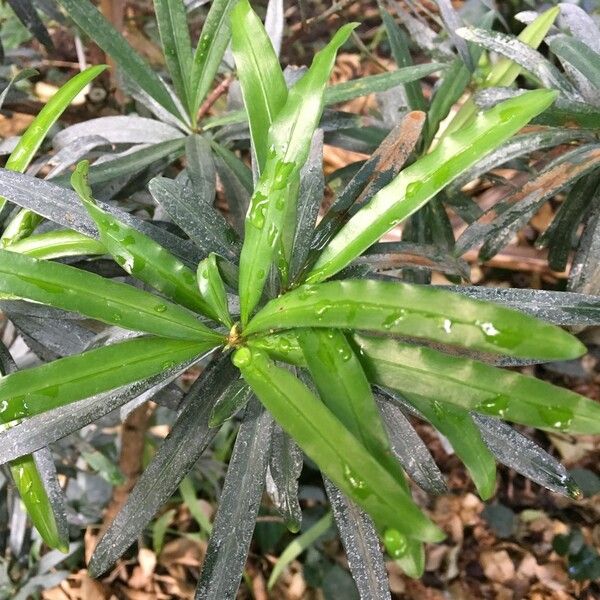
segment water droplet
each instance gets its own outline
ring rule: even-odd
[[[405,199],[409,199],[415,196],[423,186],[423,182],[419,181],[416,181],[409,183],[406,188],[405,195]]]
[[[438,418],[444,417],[445,413],[444,407],[443,406],[439,401],[435,400],[432,403],[432,407],[434,412]]]
[[[278,239],[278,235],[279,231],[276,225],[272,223],[269,228],[267,239],[268,243],[273,248],[276,244]]]
[[[321,302],[316,306],[314,314],[318,321],[322,321],[327,311],[332,309],[334,307],[328,302]]]
[[[265,195],[259,192],[256,192],[253,199],[250,217],[250,221],[253,226],[258,229],[262,229],[265,223],[268,199]]]
[[[237,367],[241,369],[249,366],[252,362],[252,353],[250,349],[246,347],[242,347],[237,350],[233,357],[233,362]]]
[[[365,498],[370,495],[370,491],[368,487],[364,481],[355,473],[349,465],[344,465],[344,477],[349,484],[355,494],[360,498]]]
[[[112,320],[116,322],[120,322],[122,318],[122,315],[119,313],[113,313],[112,316]]]
[[[498,394],[498,395],[481,401],[475,408],[475,410],[484,414],[501,417],[505,417],[509,406],[510,400],[509,396],[502,394]]]
[[[257,277],[258,279],[262,279],[264,278],[266,274],[264,269],[259,269],[257,272]]]
[[[317,292],[315,286],[309,285],[304,285],[298,289],[298,299],[302,301],[308,300],[312,296]]]
[[[8,407],[8,402],[5,400],[3,400],[0,404],[0,413],[2,413],[6,411]]]
[[[444,319],[443,322],[442,328],[447,334],[451,334],[452,330],[452,321],[449,319]]]
[[[553,428],[561,430],[568,430],[572,423],[573,417],[574,416],[573,412],[570,408],[553,405],[546,406],[540,409],[542,416],[546,424]]]
[[[154,310],[155,312],[162,313],[166,311],[167,310],[167,306],[164,304],[158,304],[154,306]]]
[[[398,311],[395,311],[391,313],[386,317],[382,323],[382,327],[385,329],[390,329],[397,325],[405,318],[406,312],[403,308]]]
[[[483,332],[486,336],[491,336],[491,337],[499,335],[500,331],[496,329],[496,328],[493,323],[489,322],[484,322],[479,324],[480,327]]]
[[[391,557],[395,559],[399,559],[405,555],[408,548],[408,542],[406,536],[397,530],[392,528],[385,530],[383,540],[386,550]]]

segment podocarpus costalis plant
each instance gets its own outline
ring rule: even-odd
[[[578,340],[559,328],[513,310],[427,286],[412,285],[374,275],[356,264],[381,237],[412,214],[452,181],[552,104],[557,94],[544,90],[529,92],[473,116],[469,124],[444,138],[431,152],[408,165],[382,187],[375,182],[406,123],[402,123],[334,204],[328,216],[315,226],[321,195],[309,192],[311,144],[321,116],[324,91],[337,51],[355,26],[343,26],[296,84],[287,89],[275,54],[247,1],[241,0],[232,13],[233,46],[249,119],[258,176],[248,212],[239,263],[225,271],[214,253],[192,268],[160,242],[162,230],[94,199],[87,180],[88,164],[82,161],[71,177],[77,195],[16,173],[3,172],[2,180],[33,193],[44,215],[74,229],[97,240],[126,274],[152,288],[152,292],[47,258],[39,247],[36,258],[8,250],[0,250],[0,293],[77,314],[120,329],[116,341],[21,372],[10,373],[0,380],[1,420],[15,425],[1,436],[1,460],[15,460],[90,422],[100,414],[171,379],[210,352],[213,358],[187,395],[175,424],[96,549],[89,568],[94,575],[103,574],[136,539],[213,438],[224,418],[244,409],[198,587],[197,598],[234,598],[240,580],[268,469],[283,516],[293,530],[299,527],[300,511],[295,493],[302,457],[292,440],[320,467],[349,554],[351,568],[364,597],[387,597],[385,577],[377,535],[406,572],[416,577],[424,570],[424,543],[442,540],[444,533],[413,503],[404,470],[424,488],[439,492],[444,483],[401,411],[415,412],[433,423],[454,445],[484,499],[494,492],[495,456],[556,491],[576,495],[576,488],[560,465],[503,422],[511,421],[542,429],[594,434],[600,430],[599,405],[573,392],[464,356],[465,351],[483,358],[502,355],[518,359],[561,360],[578,357],[586,350]],[[239,57],[259,52],[263,69]],[[408,124],[423,124],[422,112],[408,115]],[[55,498],[46,493],[43,509],[50,512]],[[179,242],[163,235],[168,244],[180,248]],[[43,482],[28,493],[44,493]],[[251,24],[253,37],[243,34]]]

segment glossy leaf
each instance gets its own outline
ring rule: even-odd
[[[194,111],[191,83],[192,51],[187,22],[187,15],[183,0],[154,0],[154,7],[166,64],[176,91],[191,113]]]
[[[229,356],[225,355],[212,363],[193,384],[183,401],[184,407],[168,435],[142,474],[127,500],[98,543],[88,567],[92,576],[99,576],[108,570],[117,560],[136,540],[160,508],[170,497],[216,435],[217,430],[209,427],[209,417],[217,399],[229,388],[234,372]]]
[[[71,230],[54,230],[48,232],[30,236],[15,243],[9,246],[8,250],[19,253],[39,259],[52,259],[70,256],[87,255],[101,255],[106,253],[106,249],[104,245],[98,241]]]
[[[197,278],[200,294],[203,300],[210,309],[212,315],[215,315],[218,321],[231,328],[233,324],[229,311],[226,290],[218,267],[216,255],[212,253],[198,265]]]
[[[246,324],[260,298],[274,258],[278,254],[285,271],[289,264],[289,249],[280,245],[292,241],[296,210],[295,203],[300,169],[307,159],[313,134],[322,113],[324,89],[332,68],[338,48],[344,43],[355,25],[346,25],[340,29],[329,44],[316,55],[308,72],[290,89],[287,101],[269,131],[269,155],[263,172],[252,197],[245,228],[245,239],[240,258],[240,279],[239,286],[242,324]],[[287,223],[288,231],[282,231]],[[293,224],[288,222],[293,216]]]
[[[579,498],[581,492],[566,468],[534,442],[517,431],[509,425],[497,419],[473,413],[473,419],[481,431],[482,437],[499,462],[552,491],[575,498]]]
[[[242,576],[263,492],[265,475],[270,453],[273,420],[271,416],[255,399],[248,406],[237,436],[229,466],[225,479],[218,509],[199,580],[195,598],[199,600],[211,598],[217,599],[234,598]]]
[[[552,103],[556,92],[537,90],[524,94],[516,99],[508,100],[480,115],[466,128],[447,137],[439,143],[434,150],[405,169],[388,185],[378,192],[369,203],[351,218],[324,250],[308,278],[309,282],[321,281],[335,274],[376,241],[384,234],[417,210],[456,177],[514,134],[534,116],[541,112]]]
[[[244,380],[241,377],[232,381],[224,393],[219,396],[216,400],[210,416],[209,426],[215,428],[219,427],[226,421],[232,418],[243,408],[247,405],[252,396],[252,391]]]
[[[42,43],[49,52],[54,51],[54,46],[52,40],[42,20],[38,14],[34,5],[30,0],[6,0],[21,23],[34,35],[36,39]]]
[[[370,454],[327,408],[299,381],[291,374],[272,363],[263,352],[255,348],[241,348],[234,356],[234,362],[259,398],[279,423],[298,443],[304,451],[339,488],[370,514],[381,531],[392,528],[418,539],[429,541],[441,540],[443,536],[438,528],[425,518],[413,503],[400,482],[375,460]]]
[[[58,548],[64,552],[68,545],[68,530],[65,532],[61,522],[61,515],[56,514],[56,508],[65,509],[52,502],[48,495],[46,488],[37,467],[34,455],[26,455],[17,458],[9,464],[10,472],[21,499],[31,520],[46,544],[52,548]],[[17,368],[7,349],[2,345],[0,349],[0,359],[2,376],[17,372]],[[0,385],[4,378],[0,377]]]
[[[247,0],[240,0],[231,12],[232,42],[232,51],[234,55],[239,79],[249,122],[253,149],[257,160],[259,173],[264,167],[269,149],[268,134],[270,126],[286,102],[288,91],[279,62],[265,28]]]
[[[563,431],[573,433],[597,433],[600,428],[600,407],[592,401],[575,393],[540,380],[511,371],[507,371],[469,359],[447,355],[429,348],[406,345],[395,340],[358,336],[357,342],[362,350],[361,361],[368,378],[373,383],[405,393],[428,397],[469,410],[542,429]]]
[[[134,51],[124,38],[94,6],[89,0],[58,0],[59,3],[78,26],[105,52],[112,57],[128,78],[135,82],[153,98],[173,114],[178,115],[179,111],[166,86],[147,63]]]
[[[154,375],[174,365],[202,355],[215,347],[214,343],[183,340],[171,340],[154,337],[141,337],[88,351],[78,355],[67,357],[29,369],[11,374],[0,380],[0,401],[3,409],[0,413],[0,421],[6,422],[47,411]]]
[[[213,0],[202,30],[193,59],[191,75],[191,90],[195,92],[192,115],[194,116],[193,123],[195,123],[195,114],[203,101],[216,75],[223,56],[231,37],[230,30],[230,13],[237,0]]]
[[[88,182],[89,162],[81,161],[71,177],[72,186],[79,195],[89,214],[95,222],[100,234],[100,240],[117,263],[127,272],[185,307],[215,319],[217,315],[210,304],[199,294],[194,272],[159,244],[147,236],[115,218],[98,206],[93,198]]]
[[[552,360],[575,358],[585,352],[585,347],[574,337],[558,328],[514,311],[496,305],[465,299],[441,289],[425,286],[370,280],[344,280],[302,286],[271,301],[256,315],[245,330],[246,335],[275,330],[302,327],[357,329],[429,339],[449,344],[520,357],[537,357]]]
[[[407,400],[420,411],[432,425],[447,438],[455,452],[460,458],[466,467],[477,488],[480,497],[484,500],[491,498],[495,491],[496,475],[496,464],[493,456],[483,440],[479,430],[467,411],[454,405],[406,393]]]
[[[160,400],[160,390],[189,367],[194,358],[188,360],[161,371],[156,375],[111,391],[98,394],[72,404],[45,412],[27,419],[0,434],[0,464],[40,449],[61,439],[95,421],[132,400],[143,402],[149,399]]]
[[[371,454],[382,462],[381,456],[389,454],[389,442],[368,381],[365,376],[360,363],[344,334],[338,330],[330,329],[298,329],[297,336],[312,378],[317,388],[319,396],[325,405]]]
[[[362,598],[376,598],[380,600],[390,600],[390,594],[388,578],[378,537],[372,521],[367,514],[347,498],[329,481],[325,477],[324,481],[326,493],[331,506],[336,525],[345,550],[349,568]]]
[[[216,189],[216,171],[210,142],[203,137],[197,134],[189,135],[186,141],[186,158],[187,166],[186,173],[189,178],[193,199],[198,201],[199,205],[203,207],[207,205],[212,207],[215,199]]]
[[[121,327],[167,337],[191,340],[208,341],[219,344],[219,336],[202,324],[192,313],[181,307],[149,293],[67,265],[35,259],[0,249],[0,291],[25,299],[80,313],[88,317]]]

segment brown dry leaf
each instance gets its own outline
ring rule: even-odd
[[[505,583],[513,579],[515,575],[515,567],[509,555],[504,549],[498,552],[488,551],[482,553],[480,559],[481,564],[486,577],[492,581],[500,583]]]
[[[5,138],[21,134],[31,123],[35,117],[29,114],[14,112],[10,118],[2,116],[0,116],[0,137]]]
[[[199,567],[206,551],[206,543],[201,543],[187,538],[181,537],[166,543],[159,557],[159,564],[167,569],[177,565],[189,567]]]

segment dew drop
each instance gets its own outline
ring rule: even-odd
[[[391,557],[395,559],[401,558],[406,554],[408,547],[408,542],[406,536],[397,530],[392,528],[385,530],[383,539],[386,550]]]
[[[452,333],[452,328],[453,322],[449,319],[444,319],[442,327],[445,332],[445,333],[450,334]]]
[[[445,414],[444,408],[442,404],[438,401],[434,400],[432,404],[432,407],[435,414],[440,418],[444,416]]]
[[[246,347],[242,347],[237,350],[233,357],[233,362],[239,369],[249,366],[252,362],[252,353],[250,349]]]
[[[407,199],[409,199],[415,196],[423,186],[423,182],[419,181],[416,181],[409,183],[406,188],[405,197]]]
[[[484,414],[501,417],[505,417],[509,406],[510,398],[503,394],[498,394],[496,396],[482,400],[475,408],[475,410]]]
[[[0,413],[2,413],[6,411],[8,407],[8,402],[5,400],[3,400],[0,404]]]
[[[167,310],[167,306],[164,304],[158,304],[154,306],[154,311],[158,313],[162,313],[166,311]]]
[[[484,334],[491,337],[499,335],[499,330],[495,327],[493,323],[489,322],[484,322],[479,324],[480,327]]]
[[[399,324],[405,317],[406,312],[403,308],[402,310],[392,312],[386,317],[382,323],[382,327],[387,330],[388,330]]]
[[[370,495],[370,491],[368,487],[364,481],[354,472],[350,466],[346,464],[343,471],[344,477],[349,484],[355,494],[360,498],[365,498]]]

